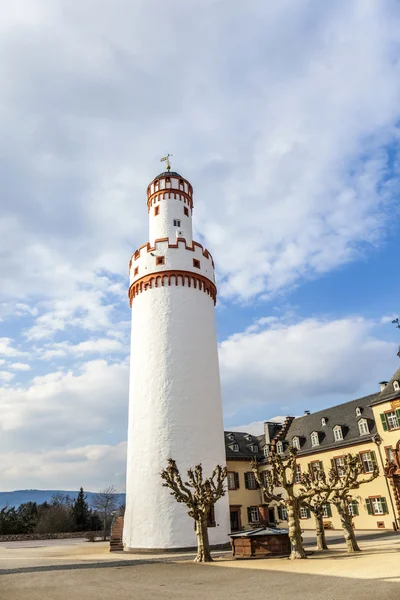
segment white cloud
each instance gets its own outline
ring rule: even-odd
[[[4,356],[8,357],[17,356],[22,354],[22,352],[17,349],[13,346],[14,340],[10,338],[6,337],[2,337],[1,339],[0,337],[0,356]]]
[[[25,363],[21,363],[17,362],[18,363],[13,363],[9,365],[9,368],[19,371],[27,371],[31,370],[31,366]]]
[[[83,341],[76,344],[72,344],[68,342],[63,342],[48,344],[39,349],[40,357],[43,359],[50,359],[64,357],[68,355],[83,356],[89,354],[101,354],[126,353],[128,349],[124,346],[122,342],[117,339],[101,338]]]
[[[4,370],[0,370],[0,382],[5,383],[9,382],[10,381],[14,378],[15,375],[14,374]]]
[[[297,415],[306,410],[342,402],[366,394],[378,392],[378,381],[389,378],[397,367],[395,344],[379,339],[374,332],[375,323],[359,317],[332,320],[308,319],[290,324],[282,323],[281,328],[258,325],[258,330],[235,334],[220,344],[220,364],[226,416],[230,421],[245,410],[247,414],[260,415],[265,421],[275,413]]]

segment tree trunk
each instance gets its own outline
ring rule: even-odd
[[[318,512],[314,512],[316,531],[317,545],[317,549],[320,550],[326,550],[328,549],[325,532],[323,525],[323,518],[322,514],[318,514]]]
[[[196,530],[197,540],[198,544],[197,555],[194,562],[212,562],[213,560],[211,556],[209,544],[207,522],[207,518],[203,518],[196,521]]]
[[[107,515],[108,514],[104,513],[103,524],[103,541],[106,541],[106,535],[107,519]]]
[[[288,513],[288,520],[289,536],[291,544],[291,553],[289,558],[292,560],[297,559],[306,559],[307,556],[302,543],[302,539],[300,523],[299,518],[299,507],[288,503],[287,509]]]
[[[352,516],[348,513],[348,509],[347,505],[345,506],[337,506],[338,511],[340,516],[342,528],[343,530],[348,552],[350,553],[357,552],[361,551],[359,547],[355,536],[354,531],[352,524]]]

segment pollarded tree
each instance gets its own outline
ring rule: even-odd
[[[306,472],[301,477],[300,482],[304,490],[314,490],[314,494],[304,499],[303,503],[305,508],[310,510],[314,514],[316,530],[317,544],[317,548],[320,550],[326,550],[328,549],[323,521],[323,517],[325,508],[328,504],[329,499],[333,492],[333,485],[329,486],[325,473],[322,467],[312,472]]]
[[[274,499],[286,506],[288,517],[289,536],[291,544],[291,550],[290,559],[305,559],[307,556],[302,541],[302,535],[300,523],[300,510],[307,500],[315,494],[314,488],[309,490],[296,486],[297,460],[296,456],[297,452],[295,448],[289,447],[289,456],[285,458],[278,454],[274,453],[270,455],[267,461],[267,468],[263,473],[263,478],[260,477],[256,461],[252,463],[252,468],[257,481],[261,488],[266,502],[269,503]],[[282,488],[285,492],[285,498],[276,491]]]
[[[187,481],[183,482],[177,466],[175,460],[170,458],[166,469],[162,470],[161,477],[164,483],[162,485],[169,488],[172,496],[180,503],[184,503],[188,509],[188,515],[194,519],[198,546],[195,562],[212,562],[209,543],[207,523],[210,512],[213,508],[218,499],[226,494],[226,489],[224,483],[227,476],[227,468],[217,465],[210,478],[203,479],[203,470],[201,464],[187,470]]]
[[[376,478],[379,474],[379,469],[375,461],[373,465],[373,470],[367,477],[362,477],[365,473],[362,463],[358,455],[347,454],[343,456],[341,464],[333,467],[329,472],[327,484],[332,488],[333,492],[331,501],[336,507],[340,517],[348,552],[360,552],[354,532],[352,524],[352,514],[350,510],[351,491],[358,489],[362,485],[370,482]]]

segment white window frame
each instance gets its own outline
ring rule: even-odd
[[[257,445],[253,445],[249,448],[251,448],[251,451],[257,453],[258,451],[259,450]]]
[[[326,420],[323,416],[321,419],[321,426],[324,426],[322,427],[326,426]]]
[[[260,516],[258,507],[254,506],[251,506],[250,509],[250,523],[259,523],[260,521]]]
[[[319,437],[317,432],[312,432],[310,437],[311,439],[311,443],[312,447],[319,446],[320,442],[319,441]]]
[[[392,411],[385,413],[386,419],[388,426],[388,430],[392,430],[396,429],[400,427],[400,425],[398,421],[397,416],[395,411]]]
[[[232,444],[231,448],[234,452],[238,452],[239,450],[239,446],[236,442],[235,444]]]
[[[245,439],[250,442],[254,441],[253,440],[253,438],[250,434],[246,434],[248,435],[245,435]]]
[[[325,518],[329,518],[328,509],[328,508],[327,504],[324,504],[323,507],[322,517]]]
[[[335,442],[339,441],[343,441],[343,436],[342,427],[340,426],[335,426],[333,429],[334,440]]]
[[[308,519],[308,516],[307,511],[304,507],[300,507],[300,518],[303,519]]]
[[[284,451],[283,448],[283,444],[280,440],[276,445],[276,452],[281,455]]]
[[[337,457],[335,458],[334,458],[336,470],[339,477],[343,477],[344,475],[344,458],[342,457]]]
[[[383,515],[385,514],[380,497],[376,497],[374,498],[370,498],[371,505],[372,507],[372,511],[373,515]]]
[[[248,485],[247,489],[252,490],[256,490],[257,488],[257,481],[254,472],[250,471],[251,472],[247,472],[247,485]]]
[[[298,437],[297,436],[292,439],[292,446],[298,450],[300,450],[300,441]]]
[[[365,473],[372,473],[374,470],[374,461],[373,463],[371,452],[362,452],[361,455],[361,459],[363,467]]]
[[[356,407],[356,411],[355,412],[356,416],[362,416],[362,413],[360,407]]]
[[[394,391],[399,391],[400,389],[400,385],[398,381],[396,379],[393,383],[393,387]]]
[[[268,445],[266,445],[263,450],[264,456],[264,457],[268,457],[270,452],[270,449]]]
[[[353,501],[349,501],[347,507],[348,505],[348,512],[350,516],[354,517],[356,516],[354,512],[354,508]]]
[[[236,490],[236,477],[235,472],[231,471],[228,471],[227,476],[228,491],[229,490]]]
[[[363,418],[358,421],[358,426],[360,435],[365,435],[370,434],[367,420],[364,418]]]
[[[301,466],[298,464],[296,464],[295,475],[295,483],[300,483],[301,481],[301,475],[302,477],[301,470]]]
[[[282,516],[283,520],[288,520],[288,515],[286,506],[282,506]]]

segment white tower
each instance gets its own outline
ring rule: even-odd
[[[187,506],[178,503],[162,485],[160,473],[171,456],[176,461],[181,473],[201,462],[205,476],[209,477],[217,464],[226,465],[214,308],[216,295],[213,259],[208,251],[192,239],[193,190],[191,184],[177,173],[168,170],[154,179],[147,188],[150,241],[138,249],[131,257],[129,297],[132,309],[132,322],[126,502],[123,539],[126,550],[147,552],[197,547],[193,521],[187,514]],[[228,541],[229,521],[228,495],[215,505],[215,526],[209,528],[210,545],[224,544]]]

